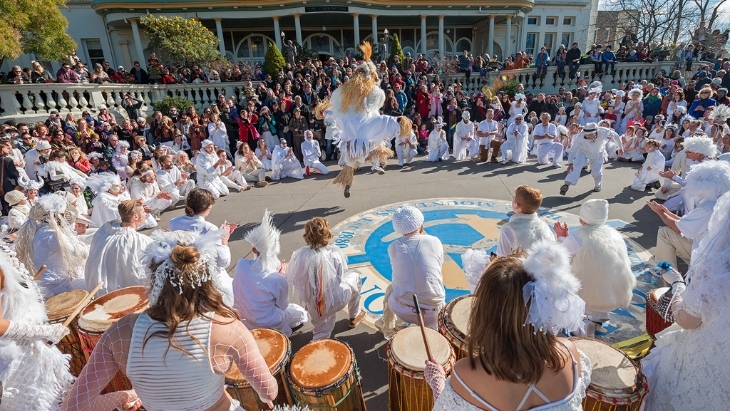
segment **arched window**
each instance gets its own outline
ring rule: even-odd
[[[263,62],[269,43],[276,43],[273,39],[263,34],[257,33],[252,33],[241,40],[236,47],[233,54],[235,57],[235,61],[240,62],[246,62],[250,63],[255,62]]]
[[[427,51],[426,55],[430,58],[433,53],[439,51],[438,36],[438,31],[427,32],[426,46],[427,44]],[[445,35],[444,38],[444,53],[447,55],[454,55],[453,41],[451,38]],[[420,40],[417,42],[415,50],[419,53],[421,52],[421,43],[422,39],[418,39]]]
[[[340,42],[330,35],[322,32],[323,33],[316,33],[309,36],[303,41],[303,47],[310,49],[318,53],[335,57],[340,57],[344,54]]]
[[[462,37],[456,42],[456,46],[454,52],[458,54],[460,54],[465,50],[472,52],[472,43],[470,39]]]

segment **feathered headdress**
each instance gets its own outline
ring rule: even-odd
[[[716,121],[722,122],[726,122],[729,117],[730,119],[730,108],[726,105],[722,104],[714,107],[712,114],[712,118]]]
[[[708,158],[713,158],[717,153],[717,149],[715,144],[712,138],[703,133],[696,133],[690,137],[686,138],[683,145],[685,151],[690,151],[696,153],[701,154]]]
[[[514,97],[515,100],[525,100],[525,95],[521,93],[516,93]]]
[[[523,260],[523,266],[534,280],[527,283],[523,289],[523,297],[526,304],[530,304],[529,312],[525,324],[532,324],[536,332],[551,333],[556,335],[562,330],[569,332],[584,330],[583,318],[585,310],[585,302],[577,295],[580,288],[580,282],[571,272],[569,252],[563,246],[549,241],[542,241],[535,244],[527,251],[528,257]]]
[[[86,178],[83,178],[77,174],[73,176],[72,176],[68,183],[70,184],[68,185],[77,185],[81,187],[82,189],[86,187]]]
[[[37,180],[30,179],[27,175],[21,175],[18,181],[19,185],[25,190],[29,190],[32,189],[37,190],[44,186],[44,182],[41,176]]]
[[[316,119],[320,120],[324,120],[326,116],[325,112],[331,108],[331,102],[329,98],[327,98],[320,100],[320,101],[314,109],[313,113],[314,113]]]
[[[153,240],[143,252],[142,261],[150,275],[149,293],[148,297],[151,305],[155,305],[166,282],[170,282],[182,294],[184,286],[195,288],[211,280],[216,284],[215,270],[219,270],[216,262],[217,253],[215,248],[225,234],[223,229],[209,230],[207,233],[178,231],[166,232],[159,230],[154,231],[149,237]],[[173,248],[178,245],[193,246],[200,254],[197,269],[180,272],[170,260]]]
[[[684,188],[686,198],[697,198],[699,202],[710,201],[714,201],[730,190],[730,164],[723,161],[706,161],[692,166],[686,178],[686,184]]]
[[[91,175],[86,181],[86,187],[90,188],[97,195],[110,190],[114,185],[121,186],[121,181],[120,177],[116,174],[108,173],[99,173],[101,174]]]
[[[633,95],[639,95],[639,99],[643,97],[643,93],[640,87],[640,85],[637,89],[636,87],[628,91],[627,96],[631,99]]]
[[[280,251],[280,232],[273,223],[269,210],[266,209],[263,216],[262,221],[260,225],[252,229],[245,235],[244,239],[248,242],[257,250],[259,254],[256,259],[261,261],[265,270],[269,272],[273,272],[277,270],[281,264],[278,255]]]
[[[372,47],[370,43],[366,41],[359,45],[359,47],[363,54],[363,63],[356,66],[356,72],[361,70],[368,76],[373,76],[379,80],[377,68],[371,60],[372,52]]]

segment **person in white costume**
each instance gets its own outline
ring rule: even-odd
[[[550,122],[550,114],[544,111],[540,117],[541,122],[534,127],[533,134],[534,148],[538,158],[538,164],[544,165],[549,163],[549,156],[552,155],[552,165],[555,167],[561,167],[561,163],[563,158],[563,147],[562,143],[558,141],[558,133],[556,125]]]
[[[47,177],[49,184],[58,184],[64,187],[68,187],[68,182],[74,178],[84,178],[87,176],[80,171],[70,166],[67,162],[66,152],[59,150],[54,150],[49,157],[49,161],[43,165],[44,177]]]
[[[241,258],[237,263],[233,280],[234,308],[242,318],[243,323],[250,329],[261,328],[271,328],[279,330],[288,337],[295,330],[301,327],[307,319],[307,311],[301,306],[289,303],[288,285],[284,267],[278,256],[280,249],[279,237],[281,232],[274,226],[268,210],[265,210],[262,223],[248,232],[245,236],[245,240],[251,244],[255,258],[251,260]]]
[[[519,164],[523,163],[527,160],[528,152],[528,145],[529,129],[522,115],[518,114],[514,117],[514,121],[507,129],[505,135],[506,141],[501,145],[500,149],[503,159],[501,163],[503,164],[507,164],[511,161]]]
[[[25,171],[29,180],[35,180],[44,175],[41,159],[42,156],[47,159],[51,152],[51,146],[49,142],[45,140],[40,140],[34,148],[25,153]]]
[[[91,221],[96,227],[100,227],[107,222],[120,219],[117,208],[120,202],[129,198],[126,188],[122,184],[119,176],[111,173],[104,173],[90,176],[86,181],[86,185],[97,195],[92,201]]]
[[[584,128],[582,132],[577,135],[569,152],[567,174],[564,184],[560,187],[560,195],[566,195],[570,185],[576,185],[583,167],[591,163],[591,172],[595,183],[593,191],[598,192],[602,189],[604,147],[607,142],[614,140],[614,133],[599,134],[595,123],[588,123]]]
[[[393,275],[391,284],[387,287],[384,299],[383,316],[376,324],[388,339],[395,330],[406,327],[406,323],[417,323],[412,296],[416,294],[419,299],[425,326],[436,330],[438,314],[444,304],[445,292],[442,272],[443,258],[443,247],[439,238],[426,234],[423,230],[424,215],[415,206],[405,205],[398,208],[393,215],[392,222],[395,233],[402,235],[388,246],[388,253]]]
[[[618,134],[614,129],[610,127],[610,122],[603,120],[598,123],[598,134],[603,136],[606,141],[605,147],[604,162],[607,160],[615,160],[618,158],[619,146],[616,144],[620,142],[620,138]],[[606,136],[611,135],[612,139],[610,139]]]
[[[494,120],[494,110],[490,108],[486,112],[485,120],[481,121],[477,126],[476,135],[479,140],[479,156],[473,156],[472,160],[476,162],[486,162],[489,158],[489,152],[492,142],[499,132],[499,123]],[[493,153],[493,157],[496,157],[496,153]]]
[[[272,180],[277,181],[283,178],[290,177],[298,179],[303,179],[304,175],[300,164],[294,153],[292,148],[287,147],[286,139],[281,138],[277,147],[273,150],[272,157]]]
[[[21,226],[27,221],[29,214],[31,208],[24,193],[17,190],[11,190],[5,194],[4,198],[11,208],[8,213],[8,218],[7,223],[9,232],[14,232],[20,229]]]
[[[23,411],[56,410],[64,394],[69,388],[74,378],[69,371],[69,356],[62,354],[56,345],[63,337],[69,333],[69,329],[61,324],[47,324],[47,314],[42,294],[33,277],[24,266],[4,244],[0,244],[0,379],[2,381],[0,411]]]
[[[344,166],[333,182],[343,187],[345,199],[350,197],[350,189],[354,180],[354,170],[361,164],[370,161],[379,168],[393,153],[381,142],[389,141],[398,136],[404,136],[412,132],[412,121],[403,116],[397,118],[380,114],[380,109],[385,101],[385,93],[380,87],[380,81],[377,68],[370,59],[372,52],[371,43],[365,42],[359,46],[363,53],[363,63],[357,66],[348,80],[332,93],[331,109],[339,137],[338,147],[341,154],[340,163]],[[373,167],[375,172],[380,172]]]
[[[656,197],[661,200],[666,200],[664,206],[672,212],[684,211],[687,212],[691,211],[691,204],[684,205],[685,200],[682,189],[686,184],[686,176],[695,165],[708,161],[715,157],[717,153],[717,149],[711,137],[702,134],[698,134],[691,137],[686,138],[683,144],[684,148],[675,158],[676,167],[674,166],[669,170],[659,173],[665,180],[661,190],[657,192]]]
[[[646,203],[654,212],[658,214],[666,226],[659,228],[657,235],[657,244],[655,254],[656,261],[666,261],[677,267],[677,256],[689,264],[692,260],[694,251],[699,245],[700,241],[707,233],[709,220],[713,209],[719,197],[730,191],[730,164],[724,161],[711,160],[693,166],[686,178],[686,184],[682,191],[682,195],[692,206],[690,211],[681,217],[672,212],[665,206],[652,201]]]
[[[395,138],[395,144],[396,152],[398,160],[398,165],[401,167],[410,166],[413,159],[417,154],[417,149],[418,143],[415,134],[411,133],[405,136],[399,136]]]
[[[223,163],[219,157],[215,153],[214,143],[210,140],[205,140],[201,142],[202,149],[195,159],[195,167],[197,174],[197,186],[211,192],[215,198],[228,195],[229,191],[227,187],[221,180],[215,168]]]
[[[315,140],[311,130],[306,130],[304,133],[304,141],[302,142],[301,149],[303,156],[306,176],[312,173],[329,174],[329,169],[320,161],[322,153],[319,141]]]
[[[558,411],[581,411],[586,388],[590,385],[592,366],[589,358],[568,339],[556,337],[564,330],[575,331],[583,327],[582,319],[585,303],[577,294],[581,283],[571,273],[568,252],[555,242],[541,242],[528,249],[526,258],[511,257],[497,260],[490,265],[474,296],[473,316],[469,319],[470,336],[467,351],[473,354],[454,363],[449,378],[440,365],[427,360],[423,377],[432,389],[435,398],[434,411],[523,410]]]
[[[443,130],[444,123],[443,118],[439,116],[434,124],[434,129],[429,133],[428,142],[428,155],[426,161],[433,162],[448,160],[449,156],[449,148],[445,130]]]
[[[630,120],[638,115],[639,118],[642,118],[643,108],[643,101],[642,103],[643,93],[639,85],[628,91],[627,95],[629,100],[625,105],[623,118],[620,129],[617,133],[624,134]]]
[[[517,117],[521,115],[523,118],[527,111],[527,105],[525,101],[525,95],[521,93],[517,93],[514,97],[514,101],[510,104],[508,124],[508,127],[512,125]]]
[[[86,289],[91,292],[100,281],[104,282],[98,296],[126,287],[140,285],[147,285],[148,280],[141,260],[145,249],[152,241],[148,236],[137,232],[138,228],[145,224],[146,216],[144,205],[139,200],[125,200],[120,203],[119,210],[121,221],[111,221],[106,223],[95,232],[92,238],[85,270]]]
[[[159,160],[159,169],[156,174],[157,176],[157,182],[160,190],[170,195],[171,205],[176,205],[180,200],[185,198],[190,191],[195,188],[195,181],[188,179],[187,175],[181,172],[179,168],[174,163],[172,155],[163,155]]]
[[[172,205],[172,198],[168,193],[161,191],[156,181],[154,170],[148,166],[144,166],[135,171],[129,183],[130,193],[131,200],[140,200],[148,210],[146,217],[146,223],[138,229],[152,228],[156,227],[157,223],[160,219],[159,215],[166,209]]]
[[[338,246],[328,245],[333,235],[326,219],[317,216],[305,224],[303,237],[307,245],[295,251],[286,269],[286,275],[290,284],[297,290],[300,300],[309,314],[313,327],[313,340],[330,338],[335,325],[336,313],[347,307],[349,318],[349,327],[354,329],[366,314],[360,307],[360,291],[362,283],[359,273],[354,270],[348,270],[347,258]]]
[[[31,208],[28,219],[18,232],[18,239],[16,247],[20,261],[31,270],[39,271],[42,265],[46,265],[46,269],[37,281],[46,299],[66,291],[85,288],[84,271],[85,262],[88,256],[88,246],[77,239],[64,216],[67,206],[67,201],[64,195],[50,194],[40,198],[37,204]]]
[[[589,123],[597,123],[600,119],[600,114],[604,113],[600,105],[600,100],[599,95],[601,94],[602,90],[601,84],[594,82],[589,89],[587,98],[583,99],[581,110],[583,113],[581,124],[585,126]]]
[[[211,121],[208,125],[208,139],[212,141],[218,148],[225,150],[229,158],[234,158],[231,154],[229,145],[229,141],[225,124],[220,120],[218,115],[213,114],[211,117]]]
[[[553,227],[561,244],[566,247],[572,258],[571,264],[573,273],[581,282],[581,288],[578,294],[585,302],[586,324],[586,332],[589,337],[593,337],[595,332],[595,322],[601,322],[610,319],[609,312],[622,307],[628,307],[632,299],[633,289],[636,285],[636,278],[632,271],[627,248],[623,238],[617,230],[607,225],[609,205],[605,199],[591,199],[582,204],[580,211],[580,227],[570,232],[566,223],[556,222]]]
[[[218,149],[216,153],[220,161],[218,166],[216,166],[216,171],[221,181],[229,188],[234,189],[239,192],[243,192],[252,188],[243,177],[241,172],[236,168],[233,165],[231,161],[227,159],[227,155],[224,149]]]
[[[115,152],[113,156],[111,161],[113,166],[120,178],[126,181],[127,179],[131,178],[131,173],[128,168],[129,160],[129,150],[130,144],[126,141],[119,141],[115,148]]]
[[[644,192],[648,186],[655,188],[660,188],[660,177],[659,173],[663,171],[665,162],[664,155],[658,150],[661,145],[661,141],[650,139],[645,144],[647,156],[642,166],[637,172],[631,187],[631,189]]]
[[[459,161],[476,155],[479,150],[479,141],[476,137],[474,124],[470,120],[470,113],[466,110],[462,112],[462,121],[456,124],[453,140],[454,142],[453,156],[455,160]]]
[[[672,286],[669,295],[669,316],[673,317],[675,324],[657,334],[656,345],[642,361],[642,371],[647,378],[649,392],[645,400],[645,411],[721,410],[727,408],[728,392],[725,382],[730,378],[730,360],[726,354],[730,348],[730,341],[727,337],[727,331],[730,327],[730,317],[726,314],[730,303],[730,268],[730,193],[726,193],[717,202],[710,217],[708,234],[700,243],[686,275],[686,288],[681,274],[673,270],[667,271],[662,277]]]
[[[222,230],[220,241],[216,242],[214,249],[218,271],[214,272],[218,278],[215,284],[225,303],[232,307],[234,302],[232,284],[232,279],[227,270],[231,263],[231,255],[228,243],[231,234],[238,228],[237,224],[224,221],[220,228],[205,220],[212,210],[215,199],[210,191],[198,188],[194,188],[188,195],[185,204],[185,215],[171,219],[168,225],[168,230],[172,232],[178,231],[193,232],[200,232],[202,236],[211,231]]]
[[[78,215],[85,218],[89,218],[90,214],[90,211],[83,193],[86,186],[86,178],[72,178],[69,182],[69,188],[68,192],[75,197],[74,205],[75,205]]]
[[[264,187],[268,185],[268,180],[271,178],[266,176],[266,169],[264,164],[255,154],[245,142],[238,142],[239,146],[235,157],[236,169],[240,171],[246,182],[254,183],[258,187]]]

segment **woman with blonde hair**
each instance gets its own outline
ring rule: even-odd
[[[556,338],[561,330],[575,331],[582,328],[585,303],[577,294],[581,284],[571,273],[568,251],[562,246],[546,241],[533,245],[527,252],[528,257],[513,255],[496,260],[490,264],[477,286],[474,305],[470,317],[470,334],[467,339],[467,351],[472,354],[456,362],[448,379],[439,365],[427,361],[425,376],[437,398],[433,410],[526,410],[530,409],[570,411],[582,410],[581,403],[590,382],[591,366],[589,359],[568,339]]]
[[[257,144],[257,148],[256,146],[255,153],[256,157],[260,160],[266,170],[271,170],[272,163],[272,159],[271,152],[265,140],[266,139],[258,139]]]
[[[45,71],[42,65],[36,61],[32,61],[32,65],[31,82],[34,83],[48,83],[53,82],[53,78],[49,72]]]
[[[203,235],[179,231],[166,233],[158,230],[152,234],[153,243],[145,249],[143,260],[150,280],[149,297],[150,306],[144,313],[125,316],[110,327],[98,343],[87,364],[62,405],[61,410],[135,410],[144,404],[147,409],[174,409],[180,411],[206,410],[211,411],[242,411],[241,405],[225,391],[225,375],[234,363],[262,401],[271,401],[276,398],[278,391],[277,382],[271,374],[250,332],[242,323],[233,309],[225,304],[216,286],[216,259],[215,244],[230,234],[225,230],[213,230]],[[122,371],[130,380],[135,389],[100,395],[102,390],[118,371]]]

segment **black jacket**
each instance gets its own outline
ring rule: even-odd
[[[574,60],[580,60],[582,54],[580,49],[574,49],[572,48],[567,51],[566,56],[566,62],[571,62]]]

